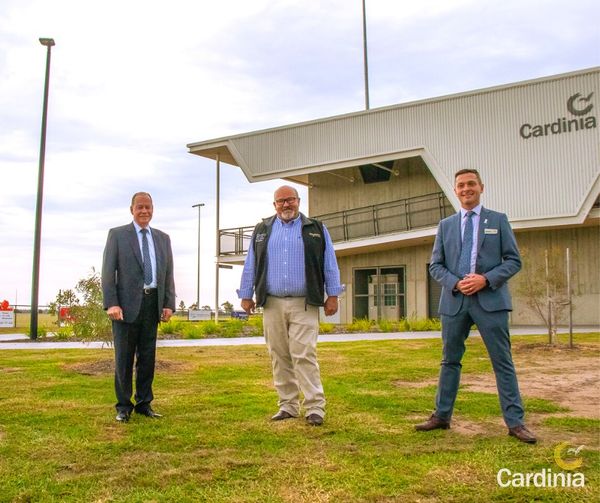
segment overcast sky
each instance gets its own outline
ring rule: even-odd
[[[2,0],[0,12],[0,300],[30,304],[34,225],[46,48],[39,45],[38,37],[53,37],[56,42],[52,55],[44,194],[39,304],[53,300],[59,289],[71,288],[94,267],[99,271],[108,228],[131,222],[129,204],[132,193],[142,190],[152,193],[155,207],[153,225],[172,235],[178,297],[188,305],[196,301],[198,212],[191,205],[202,202],[201,304],[214,305],[215,163],[187,153],[186,143],[357,111],[364,107],[361,0],[103,0]],[[371,108],[379,107],[583,69],[600,65],[600,3],[596,0],[367,0]],[[272,192],[281,182],[249,183],[238,168],[223,164],[221,228],[251,225],[272,213]],[[238,305],[235,291],[242,269],[222,270],[220,303],[228,300]]]

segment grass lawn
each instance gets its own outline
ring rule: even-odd
[[[268,420],[277,409],[268,356],[263,346],[192,348],[159,348],[154,407],[166,416],[159,421],[136,416],[126,425],[114,421],[111,349],[0,351],[0,501],[63,501],[102,502],[116,501],[221,502],[486,502],[557,502],[596,501],[600,486],[600,423],[597,418],[576,417],[565,406],[547,398],[534,398],[524,389],[526,412],[541,440],[536,446],[522,444],[505,435],[496,394],[462,388],[456,404],[455,429],[425,433],[414,432],[413,424],[426,418],[432,409],[440,355],[440,340],[414,340],[319,344],[319,357],[329,410],[323,427],[308,427],[302,418],[275,423]],[[561,442],[585,446],[580,452],[585,488],[499,487],[496,476],[501,467],[516,472],[562,471],[554,461],[554,449]],[[465,377],[487,376],[492,370],[480,339],[469,340],[463,370]],[[514,337],[515,359],[523,352],[542,369],[549,352],[540,348],[545,337]],[[588,358],[600,359],[600,343],[598,334],[576,335]],[[570,372],[577,372],[578,351],[564,352],[574,363]]]

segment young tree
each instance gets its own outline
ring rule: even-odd
[[[185,311],[186,307],[184,302],[182,299],[179,304],[179,310],[181,311]]]
[[[555,343],[557,326],[568,306],[567,280],[565,270],[565,260],[564,253],[556,247],[549,250],[539,250],[534,252],[526,247],[522,247],[521,252],[523,267],[517,281],[516,293],[524,299],[526,305],[530,308],[549,330],[549,344]]]
[[[92,267],[92,271],[87,278],[81,279],[76,285],[75,290],[81,294],[82,300],[82,304],[73,306],[71,310],[73,321],[73,332],[75,336],[81,339],[89,341],[101,341],[111,344],[112,340],[111,322],[103,308],[103,301],[100,274]]]

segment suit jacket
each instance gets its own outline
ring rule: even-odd
[[[489,311],[513,310],[507,281],[521,269],[521,260],[515,237],[505,214],[490,210],[482,207],[479,224],[476,265],[475,273],[484,275],[490,284],[477,293],[479,303],[484,310]],[[465,295],[453,289],[460,278],[457,274],[462,242],[461,233],[461,212],[440,221],[432,253],[429,270],[432,277],[442,285],[439,313],[452,316],[459,312]]]
[[[143,272],[143,263],[138,239],[134,225],[130,224],[110,229],[104,252],[102,272],[102,280],[103,302],[105,310],[112,306],[120,306],[123,311],[123,322],[131,323],[135,321],[139,313],[142,301],[144,283]],[[156,258],[156,269],[158,297],[158,316],[160,320],[163,308],[169,308],[174,311],[176,298],[173,273],[173,260],[170,239],[167,234],[152,227],[152,238],[154,243]]]

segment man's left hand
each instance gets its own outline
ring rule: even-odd
[[[474,294],[486,287],[487,283],[486,277],[482,275],[473,273],[465,276],[462,280],[457,283],[457,287],[459,291],[465,295],[469,296]]]
[[[338,297],[336,296],[329,296],[326,300],[324,306],[324,311],[326,316],[331,316],[335,314],[337,312],[338,308]]]
[[[167,308],[163,308],[162,312],[161,321],[164,322],[168,322],[171,317],[173,313],[173,312],[171,309]]]

